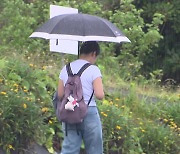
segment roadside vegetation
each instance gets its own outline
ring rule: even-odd
[[[105,154],[118,154],[122,153],[133,154],[150,154],[154,153],[161,154],[172,154],[179,153],[180,135],[180,90],[178,78],[178,73],[180,66],[178,62],[178,56],[176,40],[170,57],[166,57],[160,65],[160,60],[154,58],[156,54],[160,51],[158,57],[163,52],[169,55],[170,47],[167,42],[168,52],[162,46],[169,38],[161,32],[161,26],[165,23],[174,21],[174,34],[179,33],[178,25],[175,24],[176,19],[173,15],[173,9],[177,5],[175,1],[167,3],[163,2],[147,16],[148,10],[144,9],[147,5],[129,0],[121,0],[120,3],[104,1],[65,1],[61,1],[55,1],[52,4],[77,8],[82,12],[100,16],[109,19],[121,29],[132,42],[119,45],[114,43],[100,43],[101,49],[102,50],[97,63],[102,72],[105,91],[105,97],[103,101],[98,101],[99,108],[103,126],[104,144],[104,150]],[[51,153],[60,150],[63,136],[60,123],[56,119],[52,102],[52,97],[57,87],[59,72],[62,67],[62,60],[65,64],[78,57],[75,56],[49,52],[48,41],[39,39],[31,39],[27,37],[41,24],[49,18],[49,6],[52,2],[49,1],[43,2],[39,0],[35,1],[11,0],[2,0],[0,4],[0,103],[0,146],[7,154],[13,151],[25,152],[31,144],[36,143],[45,147]],[[170,14],[164,14],[160,6],[171,8]],[[84,146],[82,143],[82,154],[84,150]]]

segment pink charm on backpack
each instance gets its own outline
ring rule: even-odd
[[[65,109],[68,110],[74,111],[74,110],[76,106],[79,107],[79,103],[78,105],[76,98],[75,100],[71,95],[68,97],[68,101],[66,105],[65,104]]]

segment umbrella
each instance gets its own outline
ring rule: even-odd
[[[130,42],[130,40],[113,24],[107,20],[100,17],[87,14],[77,13],[79,14],[69,14],[59,15],[52,18],[47,21],[34,32],[32,33],[30,37],[37,37],[47,39],[58,39],[65,40],[84,41],[95,41],[116,42],[118,43],[123,42]]]

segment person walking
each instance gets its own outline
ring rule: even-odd
[[[85,69],[80,78],[82,83],[83,95],[85,103],[88,104],[88,102],[94,90],[94,94],[88,107],[88,111],[82,123],[74,124],[69,124],[62,122],[62,127],[64,134],[64,139],[62,145],[61,154],[79,154],[82,141],[84,142],[85,148],[87,154],[102,154],[103,152],[103,146],[102,127],[100,118],[99,113],[97,108],[96,99],[102,100],[104,97],[104,93],[102,79],[102,75],[100,70],[95,64],[97,58],[100,53],[100,48],[97,42],[95,41],[88,41],[83,43],[80,49],[80,54],[79,59],[76,60],[70,63],[70,66],[73,74],[76,74],[84,64],[89,63],[93,64],[86,69]],[[62,99],[64,95],[64,89],[68,76],[66,68],[66,66],[64,66],[60,73],[59,77],[58,90],[58,95],[59,99]],[[67,135],[66,133],[67,130]]]

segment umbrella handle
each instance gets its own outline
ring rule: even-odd
[[[79,60],[80,52],[80,42],[78,40],[78,58]]]

